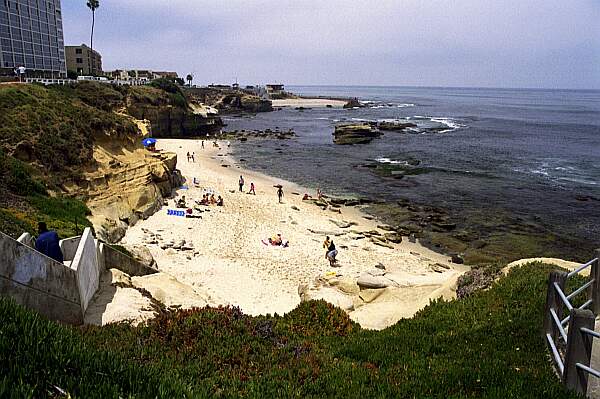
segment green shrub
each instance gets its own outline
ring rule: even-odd
[[[6,300],[0,300],[0,359],[0,392],[32,392],[34,396],[51,396],[56,385],[76,397],[165,397],[169,395],[197,397],[349,397],[450,398],[483,397],[506,398],[568,398],[577,396],[566,391],[551,368],[541,329],[547,276],[552,267],[533,264],[512,271],[489,290],[479,292],[462,301],[434,301],[416,315],[382,331],[366,331],[351,323],[342,311],[320,301],[303,303],[285,316],[246,317],[238,308],[199,309],[164,312],[147,324],[133,327],[125,323],[76,330],[45,321]]]

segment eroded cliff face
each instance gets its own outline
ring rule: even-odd
[[[264,100],[257,96],[246,91],[240,90],[212,88],[185,88],[184,90],[187,98],[191,101],[195,101],[218,109],[222,114],[233,113],[251,113],[268,112],[273,111],[272,102],[269,100]]]
[[[181,184],[181,176],[176,169],[177,157],[174,153],[160,152],[151,152],[138,145],[140,137],[127,140],[114,140],[109,137],[97,140],[94,145],[93,154],[95,165],[86,169],[77,183],[65,187],[71,195],[84,197],[92,215],[89,219],[94,226],[98,238],[110,243],[117,242],[124,236],[126,229],[141,219],[145,219],[157,211],[163,204],[164,198],[170,196],[173,189]]]
[[[180,138],[204,136],[218,132],[224,124],[219,116],[203,116],[192,112],[186,109],[169,105],[157,105],[138,103],[133,102],[127,105],[127,113],[137,119],[145,119],[151,122],[151,129],[153,137],[169,137]]]

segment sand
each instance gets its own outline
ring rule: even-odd
[[[241,168],[228,157],[228,148],[213,148],[211,142],[205,142],[206,149],[201,149],[200,141],[160,139],[157,148],[178,153],[178,167],[187,179],[189,188],[177,191],[179,196],[185,195],[188,200],[202,197],[202,189],[193,186],[192,181],[195,176],[202,187],[213,189],[224,198],[224,207],[209,206],[210,212],[203,212],[200,220],[168,215],[168,209],[175,209],[174,200],[154,215],[130,228],[122,242],[127,245],[146,244],[156,260],[160,270],[213,299],[212,304],[229,304],[240,307],[245,313],[253,315],[289,312],[300,303],[298,286],[311,283],[330,272],[346,276],[357,276],[379,263],[387,266],[397,276],[394,291],[381,306],[381,313],[376,308],[357,308],[355,319],[367,327],[380,328],[390,325],[402,317],[410,317],[434,296],[453,297],[452,287],[458,276],[468,268],[449,263],[448,257],[435,253],[416,243],[410,243],[406,240],[392,249],[375,245],[366,239],[358,239],[350,230],[364,231],[377,230],[377,221],[365,219],[359,209],[344,206],[339,214],[302,201],[302,195],[308,191],[292,183]],[[195,247],[194,251],[184,251],[147,244],[150,232],[160,235],[162,241],[185,239]],[[333,269],[325,259],[322,244],[326,234],[332,235],[339,250],[339,267]],[[280,232],[290,243],[288,248],[266,246],[261,241]],[[333,224],[331,219],[357,223],[354,227],[343,229]],[[285,193],[283,203],[278,203],[275,184],[282,184]],[[242,174],[246,183],[243,194],[238,191],[238,179]],[[186,162],[187,151],[195,153],[196,162]],[[251,181],[256,185],[256,195],[247,194]],[[443,271],[431,269],[434,263],[446,265]]]
[[[343,100],[325,99],[318,99],[299,98],[297,99],[290,99],[272,100],[272,105],[274,108],[283,107],[290,107],[319,108],[323,108],[328,106],[326,105],[331,105],[332,108],[341,108],[348,102]]]

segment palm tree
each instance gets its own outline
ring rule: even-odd
[[[188,84],[191,88],[193,80],[193,76],[192,74],[188,74],[186,77],[187,82],[188,80]]]
[[[92,21],[91,34],[90,47],[93,51],[93,39],[95,20],[95,11],[100,5],[99,0],[88,0],[87,2],[87,6],[92,12]]]

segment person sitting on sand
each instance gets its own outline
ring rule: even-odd
[[[282,238],[281,234],[278,234],[270,238],[269,239],[269,243],[274,246],[278,246],[282,245]]]
[[[255,186],[253,182],[251,182],[250,185],[250,189],[248,193],[249,194],[251,194],[256,195],[255,188]]]
[[[219,194],[216,204],[218,206],[224,206],[224,202],[222,197]]]
[[[304,201],[306,201],[312,198],[308,193],[305,193],[302,199]]]
[[[217,202],[217,201],[214,194],[213,193],[210,197],[210,203],[211,205],[215,205]]]
[[[177,200],[176,205],[179,208],[187,208],[186,200],[185,196],[182,196],[181,198]]]
[[[200,201],[200,205],[208,205],[209,201],[208,199],[208,195],[207,194],[203,194],[202,200]]]
[[[329,261],[331,266],[333,267],[336,263],[336,257],[338,253],[338,252],[333,241],[334,240],[331,240],[326,257]]]

